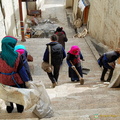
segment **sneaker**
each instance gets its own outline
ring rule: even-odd
[[[80,80],[80,84],[83,85],[84,83],[84,79],[82,77]]]
[[[75,80],[71,80],[71,82],[75,82]]]
[[[111,80],[108,79],[106,82],[110,82]]]
[[[71,82],[75,82],[75,79],[71,78]]]
[[[105,80],[101,80],[101,82],[107,82]]]
[[[56,81],[55,83],[52,83],[52,88],[55,88],[57,85]]]

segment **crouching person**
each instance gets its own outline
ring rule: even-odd
[[[113,75],[113,72],[115,68],[115,62],[120,56],[120,48],[118,48],[114,51],[110,51],[105,53],[100,57],[102,58],[98,60],[98,65],[99,63],[100,67],[103,67],[103,69],[100,80],[102,81],[100,82],[110,82]],[[109,70],[109,74],[107,80],[105,80],[105,76],[108,70]]]

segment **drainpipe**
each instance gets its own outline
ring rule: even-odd
[[[17,0],[19,1],[19,9],[20,19],[21,31],[22,40],[20,41],[25,42],[26,40],[25,41],[24,31],[24,25],[23,21],[22,8],[22,4],[21,0]]]

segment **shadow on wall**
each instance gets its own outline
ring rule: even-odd
[[[11,20],[10,20],[11,22],[9,23],[10,25],[8,29],[8,33],[7,34],[15,37],[18,37],[18,35],[19,35],[21,30],[18,30],[21,29],[19,25],[20,25],[20,21],[19,20],[17,21],[17,19],[19,18],[19,14],[18,13],[19,13],[19,9],[16,10],[15,13],[12,14],[12,13],[10,17],[11,17]],[[10,23],[11,23],[11,24]],[[19,28],[19,29],[18,28]]]
[[[94,40],[91,40],[92,43],[98,52],[100,56],[101,55],[106,52],[110,50],[109,49],[108,46],[105,45],[101,43]]]

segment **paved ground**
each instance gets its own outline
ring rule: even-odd
[[[19,41],[18,44],[22,44],[26,46],[28,48],[27,49],[34,58],[34,62],[30,63],[31,71],[35,82],[36,81],[43,81],[49,96],[50,96],[51,102],[54,112],[55,112],[54,117],[48,119],[53,120],[119,120],[120,116],[119,111],[120,111],[119,104],[120,106],[119,88],[113,89],[107,88],[107,84],[101,83],[99,79],[101,74],[101,69],[98,65],[97,62],[98,54],[94,47],[93,46],[90,40],[92,39],[89,35],[84,38],[75,38],[73,39],[72,37],[75,33],[68,22],[66,11],[64,7],[65,1],[63,0],[59,1],[55,0],[45,0],[47,1],[45,5],[44,7],[43,5],[42,19],[48,19],[49,17],[57,19],[57,24],[58,24],[64,28],[67,34],[69,40],[66,44],[66,52],[69,50],[72,45],[77,45],[80,47],[85,60],[86,61],[82,62],[83,67],[91,69],[88,75],[84,75],[85,83],[84,85],[80,85],[78,81],[78,83],[74,83],[70,82],[70,78],[68,76],[68,67],[65,60],[64,61],[60,71],[59,82],[58,86],[54,88],[50,88],[51,84],[51,83],[48,77],[45,72],[40,68],[44,51],[46,46],[44,45],[50,41],[49,38],[35,38],[27,39],[27,41],[23,43],[24,42]],[[67,14],[68,12],[70,15],[70,10],[67,10]],[[2,113],[4,108],[2,108],[1,111]],[[45,118],[44,118],[43,120],[49,120]]]

